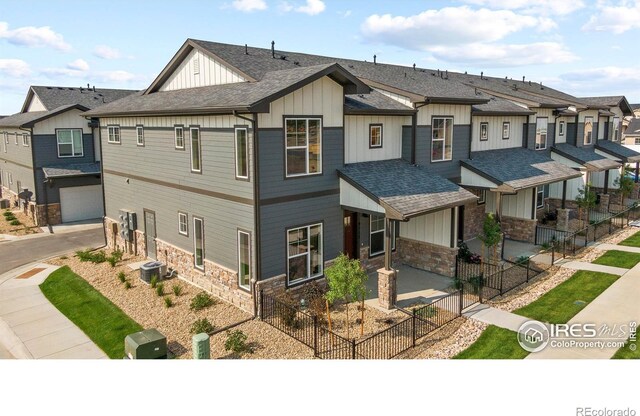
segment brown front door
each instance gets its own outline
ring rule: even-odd
[[[347,256],[351,259],[355,259],[359,258],[358,248],[357,241],[357,213],[349,211],[344,211],[343,224],[344,222],[344,251]]]

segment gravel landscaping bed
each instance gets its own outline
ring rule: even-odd
[[[19,236],[38,233],[42,232],[41,228],[36,226],[32,219],[20,210],[12,210],[12,212],[16,218],[22,224],[16,226],[10,225],[10,222],[5,220],[5,216],[0,216],[0,234],[7,234],[12,235]],[[7,210],[2,210],[3,213]]]
[[[349,337],[357,340],[361,339],[383,330],[407,318],[409,316],[395,308],[391,313],[386,313],[365,304],[364,323],[364,330],[362,336],[360,322],[361,316],[360,303],[354,303],[349,304]],[[341,305],[335,305],[331,307],[331,311],[332,331],[337,334],[343,337],[347,338],[347,329],[346,308],[344,304]]]

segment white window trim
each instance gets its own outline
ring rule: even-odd
[[[235,178],[240,179],[249,180],[249,144],[248,127],[236,127],[234,130],[235,165]],[[246,169],[247,173],[246,176],[239,174],[238,143],[238,131],[243,130],[245,133],[245,157]]]
[[[480,141],[488,141],[489,135],[488,129],[489,127],[489,123],[487,122],[481,122],[480,125]]]
[[[369,147],[373,149],[383,148],[383,128],[382,124],[370,124],[369,127]],[[377,146],[372,144],[373,132],[374,128],[379,130],[379,134],[380,142]]]
[[[137,146],[143,146],[145,145],[144,132],[144,127],[142,126],[136,126],[136,142]]]
[[[174,148],[177,149],[183,149],[185,148],[184,143],[184,127],[182,126],[174,126]],[[182,145],[178,147],[178,131],[182,132],[181,133]]]
[[[431,156],[430,158],[431,162],[440,162],[451,161],[453,156],[453,135],[454,121],[453,117],[437,116],[433,116],[431,123],[431,131],[432,135],[431,140]],[[445,137],[441,139],[434,139],[434,133],[435,129],[433,128],[434,124],[434,120],[441,119],[445,120],[445,132],[446,130],[446,124],[447,124],[446,120],[451,120],[451,143],[452,149],[450,158],[445,158],[446,152],[446,142],[447,138]],[[433,159],[433,145],[435,141],[443,142],[442,155],[443,159]]]
[[[583,145],[589,145],[593,144],[594,128],[594,118],[591,116],[585,116],[584,122],[583,124],[584,128],[583,133]],[[591,134],[590,139],[591,140],[587,141],[587,130],[586,132],[587,119],[591,119]]]
[[[190,147],[189,145],[190,158],[191,172],[198,173],[202,173],[202,141],[199,127],[189,127],[189,139]],[[198,155],[199,169],[195,169],[193,165],[194,158],[193,157],[193,131],[198,131]]]
[[[564,136],[565,134],[565,121],[559,121],[559,136]]]
[[[536,120],[536,131],[534,141],[535,139],[534,148],[536,150],[543,150],[547,149],[548,139],[548,118],[546,117],[537,117]],[[547,124],[546,123],[547,126],[544,130],[544,135],[545,139],[543,145],[543,146],[538,147],[537,139],[538,125],[538,120],[545,120]]]
[[[7,173],[8,177],[8,181],[11,186],[13,183],[13,177],[11,172],[9,172]]]
[[[194,267],[199,270],[204,270],[205,258],[205,249],[204,226],[204,222],[203,218],[193,216],[193,223],[194,253]],[[195,223],[199,221],[201,225],[200,232],[201,230],[202,246],[202,264],[200,265],[197,264],[197,253],[196,255],[197,248],[197,244],[196,239],[197,235],[196,231],[197,227]]]
[[[635,137],[635,141],[634,144],[636,145],[640,145],[640,137]]]
[[[485,189],[480,189],[482,190],[478,190],[479,195],[476,196],[478,196],[477,205],[481,205],[486,203],[486,196],[487,190]]]
[[[383,229],[376,231],[372,231],[372,222],[374,215],[369,216],[370,221],[369,228],[369,256],[371,257],[379,255],[385,253],[386,243],[386,219],[384,219],[384,214],[376,215],[377,217],[383,217]],[[371,242],[372,240],[372,235],[375,233],[383,233],[383,243],[382,250],[377,252],[372,252]]]
[[[22,136],[23,146],[28,147],[29,145],[29,134],[24,132]]]
[[[250,291],[250,285],[244,285],[241,283],[242,279],[242,275],[241,266],[242,262],[241,255],[241,243],[240,245],[241,238],[241,234],[247,235],[248,239],[248,244],[249,246],[247,263],[249,266],[249,283],[251,278],[251,271],[252,267],[251,260],[251,248],[252,244],[251,239],[251,234],[246,231],[238,230],[237,237],[238,261],[238,283],[239,287]]]
[[[503,122],[502,137],[503,140],[509,140],[510,138],[510,122]],[[505,134],[506,132],[506,136]]]
[[[178,233],[181,235],[188,236],[189,229],[188,224],[189,226],[188,218],[188,214],[183,212],[178,212]],[[186,230],[182,231],[182,227],[183,223],[185,226]],[[182,221],[182,218],[184,218],[184,224]]]
[[[324,228],[322,222],[299,227],[289,228],[286,230],[287,236],[286,246],[287,254],[287,285],[297,285],[301,283],[321,276],[324,272]],[[289,239],[289,235],[291,231],[307,228],[307,239],[310,240],[311,236],[311,227],[320,226],[321,249],[321,258],[319,271],[317,274],[311,275],[311,251],[308,249],[306,253],[289,256],[289,247],[290,243]],[[306,256],[307,258],[307,268],[308,276],[305,278],[297,280],[293,282],[290,281],[290,274],[289,267],[291,258]]]
[[[56,129],[56,136],[57,150],[58,158],[73,158],[84,157],[84,152],[83,133],[82,129]],[[80,155],[75,155],[75,145],[73,139],[73,133],[71,139],[72,154],[67,156],[60,155],[60,144],[58,134],[61,131],[80,131],[80,134],[82,146],[82,151]]]
[[[107,128],[108,134],[107,141],[108,143],[119,144],[121,143],[121,137],[120,126],[112,125],[108,125]],[[117,140],[116,138],[117,135]]]
[[[285,149],[285,174],[287,178],[296,177],[318,175],[322,175],[322,157],[323,139],[322,134],[323,124],[321,118],[313,117],[306,118],[304,117],[290,117],[284,119]],[[318,133],[319,137],[319,147],[318,172],[309,173],[309,120],[315,120],[319,121],[319,129]],[[292,120],[304,120],[306,124],[306,146],[293,146],[291,147],[287,146],[286,127],[287,121]],[[305,149],[306,151],[305,158],[306,156],[306,172],[298,174],[288,174],[288,149]]]
[[[4,131],[3,136],[4,152],[7,153],[8,143],[8,133]]]
[[[611,141],[617,142],[618,140],[618,134],[620,122],[620,120],[618,117],[614,117],[612,122],[613,124],[612,140]]]
[[[540,186],[536,188],[536,209],[539,209],[544,207],[544,186]],[[538,197],[541,193],[542,194],[542,198],[540,198],[540,204],[538,204]]]
[[[14,144],[16,145],[20,144],[18,142],[18,133],[14,133]]]

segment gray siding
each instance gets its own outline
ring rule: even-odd
[[[27,188],[33,193],[34,186],[31,136],[29,146],[23,146],[22,138],[22,134],[31,132],[10,128],[5,129],[0,129],[0,169],[2,172],[2,185],[16,193],[19,193],[18,186],[19,181],[22,188]],[[4,138],[2,132],[10,131],[9,140],[5,150]],[[7,172],[11,173],[14,182],[10,185],[7,180]],[[15,144],[15,132],[19,133],[18,138],[18,144]]]
[[[609,129],[610,129],[611,123],[607,122],[604,122],[604,137],[598,139],[605,140],[610,140],[611,133]]]
[[[412,126],[403,126],[402,131],[402,159],[408,162],[412,161],[411,160],[411,138]]]
[[[5,187],[17,194],[21,191],[18,190],[18,180],[22,188],[28,188],[30,192],[34,192],[35,187],[34,182],[33,170],[29,168],[0,159],[0,169],[2,178],[1,181],[4,187]],[[7,172],[11,173],[14,182],[10,185],[7,181]],[[31,199],[33,201],[33,195]]]
[[[460,176],[460,160],[465,160],[469,158],[469,149],[471,137],[471,125],[454,125],[453,136],[453,152],[451,161],[435,162],[431,162],[431,126],[417,126],[416,149],[416,163],[420,165],[426,166],[435,173],[446,178],[455,178]]]
[[[64,164],[87,163],[95,162],[94,142],[92,134],[83,134],[83,157],[58,157],[57,140],[56,135],[34,135],[32,141],[34,148],[34,166],[37,168],[46,167]]]
[[[526,148],[531,149],[535,149],[536,123],[526,123],[523,127],[524,130],[523,141],[526,141],[525,146]]]
[[[593,124],[592,143],[596,144],[595,143],[597,139],[598,140],[602,138],[598,137],[599,129],[599,124],[598,122],[594,122]]]
[[[574,123],[567,123],[566,128],[566,142],[575,146],[576,144],[576,124]]]
[[[101,182],[100,175],[50,179],[48,183],[44,183],[45,178],[42,169],[38,169],[36,172],[36,179],[37,183],[36,188],[37,202],[38,204],[51,203],[60,203],[60,198],[59,191],[61,188],[70,187],[96,185],[100,185]],[[46,199],[45,196],[45,189],[46,191]]]

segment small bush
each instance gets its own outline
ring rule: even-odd
[[[111,257],[116,259],[117,262],[121,261],[124,253],[122,250],[118,249],[117,249],[112,252]]]
[[[121,283],[124,283],[126,280],[126,276],[124,272],[122,271],[120,272],[119,272],[117,276]]]
[[[152,289],[153,287],[155,290],[157,283],[158,285],[158,276],[156,275],[152,275],[150,279],[150,284]]]
[[[276,304],[276,313],[287,327],[295,327],[297,324],[297,319],[296,319],[298,304],[291,294],[288,292],[286,292],[277,298],[278,301],[282,304]]]
[[[175,296],[180,296],[182,293],[182,287],[176,284],[175,283],[172,287],[172,290]]]
[[[15,215],[11,212],[12,211],[7,210],[5,211],[4,211],[2,215],[6,217]]]
[[[231,331],[227,331],[227,339],[225,342],[225,351],[231,351],[235,353],[252,352],[246,343],[248,337],[243,331],[239,330],[235,330]]]
[[[214,327],[209,321],[207,318],[203,318],[195,321],[192,325],[190,329],[190,333],[192,334],[207,333],[213,332],[214,328]]]
[[[164,303],[166,308],[169,308],[173,306],[173,302],[171,298],[169,296],[165,296],[167,297],[164,297]]]
[[[164,284],[162,283],[158,283],[155,289],[157,296],[163,296],[164,294]]]
[[[191,300],[190,307],[191,310],[198,311],[210,306],[214,305],[215,303],[214,299],[207,293],[203,291],[199,293]]]
[[[477,275],[479,276],[474,276],[469,279],[469,283],[472,285],[474,294],[478,294],[483,286],[484,286],[485,280],[483,276],[481,275]]]
[[[303,298],[307,303],[308,309],[312,316],[323,317],[326,309],[326,302],[324,296],[326,292],[315,280],[304,285],[302,290],[303,294]]]
[[[10,225],[15,226],[21,225],[22,224],[19,220],[15,219],[10,222]]]
[[[463,289],[464,284],[462,280],[458,277],[454,277],[453,280],[453,285],[456,290],[460,290]]]
[[[132,285],[131,284],[129,281],[125,281],[124,284],[125,289],[130,289]]]
[[[64,255],[59,258],[62,260],[66,260],[69,258],[65,255]]]
[[[83,262],[89,261],[97,264],[102,263],[106,261],[106,256],[105,252],[101,250],[93,253],[90,249],[87,249],[83,251],[77,251],[76,256]]]
[[[529,259],[529,257],[525,255],[522,255],[517,258],[515,262],[516,264],[525,265],[528,263]]]
[[[436,307],[431,305],[424,307],[415,310],[417,316],[423,318],[431,318],[436,316],[438,311]]]
[[[110,256],[106,258],[106,261],[109,263],[112,268],[116,266],[117,262],[117,260],[112,256]]]

